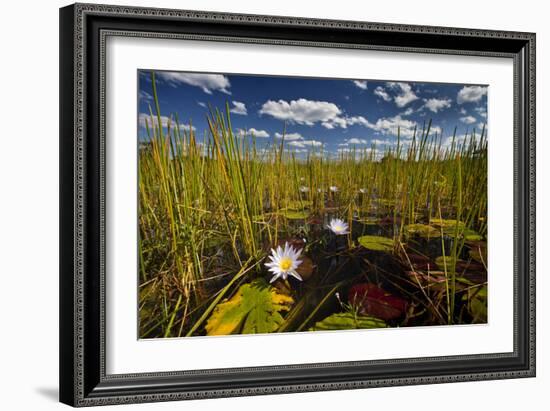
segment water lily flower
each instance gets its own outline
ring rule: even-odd
[[[284,248],[278,245],[277,249],[271,249],[271,255],[269,256],[270,262],[264,264],[269,267],[269,271],[274,274],[270,281],[272,283],[281,277],[285,281],[289,275],[294,277],[302,282],[302,277],[298,274],[296,270],[303,261],[298,259],[301,254],[302,249],[297,250],[286,242]]]
[[[339,190],[337,186],[330,186],[330,191],[333,192],[338,192]]]
[[[350,233],[349,229],[349,225],[347,223],[340,219],[331,219],[330,223],[326,227],[331,230],[334,234],[339,235],[346,235]]]
[[[306,186],[302,186],[299,188],[300,192],[305,193],[309,192],[309,188]]]

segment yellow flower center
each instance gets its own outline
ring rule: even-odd
[[[285,257],[281,259],[279,263],[279,266],[282,271],[288,271],[292,266],[292,261],[290,258],[286,257]]]

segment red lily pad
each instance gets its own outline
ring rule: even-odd
[[[407,309],[408,304],[406,300],[391,294],[374,284],[368,283],[354,285],[350,290],[348,297],[351,303],[360,307],[361,314],[373,316],[385,320],[392,320],[403,316]]]

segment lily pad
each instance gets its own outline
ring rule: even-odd
[[[408,234],[413,235],[417,235],[422,237],[431,238],[436,238],[441,236],[441,231],[432,226],[424,224],[410,224],[405,226],[405,230]]]
[[[450,229],[454,230],[458,225],[458,230],[462,230],[466,227],[465,226],[464,222],[453,219],[447,219],[431,218],[430,221],[431,224],[441,227],[445,230],[450,230]]]
[[[309,329],[309,331],[319,331],[338,330],[361,329],[383,328],[387,327],[386,323],[382,320],[373,317],[360,315],[355,315],[349,312],[344,313],[339,313],[333,314],[319,322]]]
[[[360,217],[354,218],[354,221],[356,221],[365,225],[377,225],[379,219],[376,217],[369,216],[367,217]]]
[[[241,286],[233,297],[218,304],[208,320],[205,328],[208,335],[250,334],[257,333],[267,333],[274,332],[283,322],[282,312],[289,310],[294,301],[290,296],[279,293],[277,289],[267,284],[264,279],[258,279]]]
[[[487,286],[482,286],[484,287],[475,288],[464,293],[462,300],[467,302],[467,307],[469,312],[472,317],[472,323],[487,323]]]
[[[475,231],[470,229],[466,229],[463,233],[464,239],[467,241],[473,242],[474,241],[479,241],[483,240],[483,236],[478,233]]]
[[[286,210],[304,210],[302,209],[308,208],[312,206],[312,201],[306,200],[290,200],[286,205]]]
[[[487,263],[487,252],[486,248],[482,247],[477,247],[469,250],[469,256],[474,260],[480,263],[485,264]]]
[[[351,304],[360,306],[360,314],[372,316],[385,320],[392,320],[403,316],[407,310],[408,302],[403,298],[395,296],[372,283],[356,284],[349,290],[349,300]]]
[[[293,220],[306,220],[310,215],[309,211],[305,211],[305,210],[301,211],[291,210],[284,210],[283,212],[283,216],[288,219]]]
[[[360,245],[370,250],[379,251],[384,251],[389,252],[393,250],[394,244],[393,240],[389,238],[380,236],[368,235],[358,237],[358,241]]]

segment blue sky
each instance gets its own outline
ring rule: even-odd
[[[286,123],[285,145],[298,153],[304,153],[313,148],[336,154],[341,151],[368,148],[375,144],[380,149],[396,144],[397,126],[401,128],[401,136],[405,142],[411,138],[415,125],[420,129],[432,119],[432,132],[443,133],[443,141],[449,140],[456,125],[458,137],[470,132],[475,128],[478,133],[487,120],[487,87],[482,85],[446,84],[403,81],[358,80],[223,74],[166,72],[156,72],[157,88],[163,121],[177,113],[182,127],[192,123],[198,136],[203,136],[207,129],[208,106],[223,109],[226,103],[230,104],[233,129],[244,138],[249,138],[253,134],[259,147],[279,143]],[[144,120],[149,112],[149,104],[154,109],[150,71],[140,69],[138,73],[139,87],[139,139],[147,139]]]

